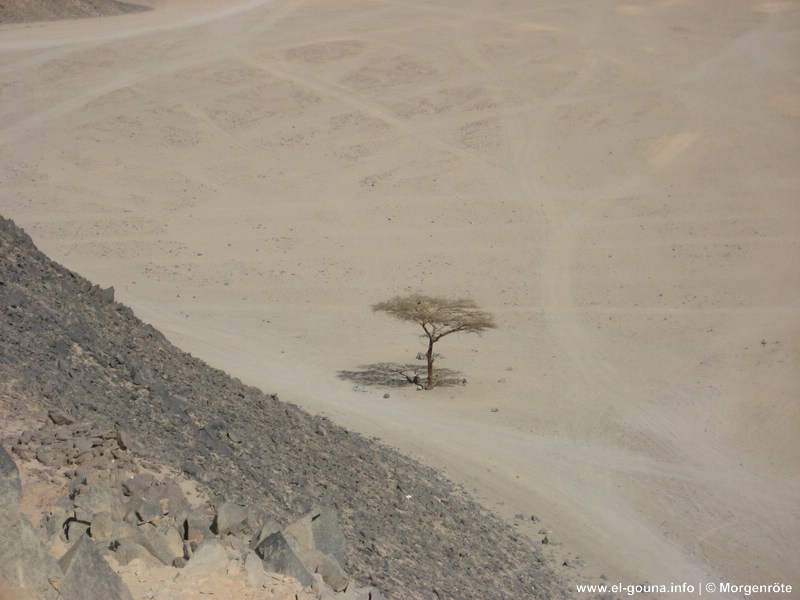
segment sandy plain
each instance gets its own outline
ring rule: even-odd
[[[16,220],[52,258],[107,287],[178,345],[236,377],[406,451],[443,471],[535,539],[540,526],[513,520],[515,514],[536,514],[588,572],[625,583],[784,582],[800,587],[800,206],[800,4],[735,0],[626,2],[287,0],[238,2],[163,0],[149,12],[119,17],[0,27],[1,214]],[[496,315],[500,328],[480,337],[454,336],[440,342],[438,364],[468,383],[425,392],[391,384],[378,365],[413,363],[422,345],[414,328],[371,313],[369,304],[409,291],[471,297]]]

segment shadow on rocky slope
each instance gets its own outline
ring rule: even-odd
[[[373,441],[246,385],[171,345],[160,332],[138,320],[130,309],[114,300],[113,289],[102,289],[46,258],[13,222],[0,218],[0,379],[47,409],[58,409],[77,421],[86,420],[124,431],[140,452],[187,474],[216,495],[217,504],[227,501],[252,506],[280,523],[292,523],[318,505],[336,509],[346,542],[345,571],[362,585],[375,586],[388,598],[460,599],[563,598],[571,595],[542,559],[541,550],[433,470]]]

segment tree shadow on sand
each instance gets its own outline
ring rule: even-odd
[[[356,370],[343,370],[338,372],[338,378],[345,381],[349,381],[360,386],[368,386],[400,388],[415,385],[414,376],[418,376],[419,385],[425,385],[427,378],[426,366],[418,363],[410,363],[406,364],[387,362],[389,363],[375,363],[367,365],[359,365]],[[461,373],[447,368],[435,367],[434,372],[437,387],[463,385],[465,381]]]

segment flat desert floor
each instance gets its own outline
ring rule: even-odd
[[[543,524],[588,574],[626,583],[788,583],[800,589],[800,4],[792,1],[715,0],[439,1],[346,0],[159,0],[152,11],[128,16],[0,27],[1,214],[16,220],[49,256],[104,286],[183,348],[247,382],[403,450],[440,469],[536,540]],[[417,362],[422,330],[370,311],[371,304],[408,291],[468,297],[495,314],[500,327],[481,336],[454,335],[439,342],[437,365],[465,383],[425,392],[393,383],[392,368]],[[541,524],[515,519],[516,514],[539,516]]]

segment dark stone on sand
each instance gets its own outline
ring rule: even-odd
[[[312,586],[313,578],[291,547],[287,540],[281,532],[276,532],[264,539],[255,549],[256,554],[262,559],[266,570],[294,577],[304,586]]]

